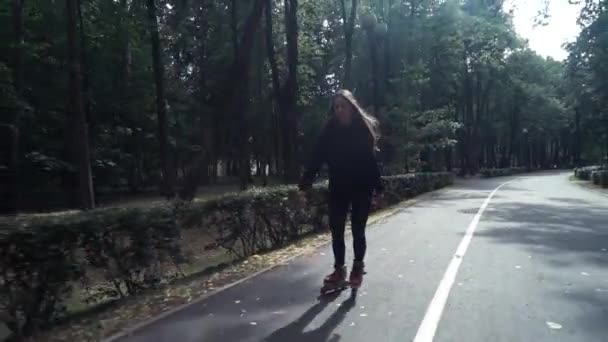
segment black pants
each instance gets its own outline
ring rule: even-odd
[[[343,190],[331,189],[329,196],[329,213],[330,226],[332,233],[332,244],[336,267],[345,265],[345,242],[344,240],[345,226],[349,206],[352,206],[351,219],[351,226],[353,238],[353,245],[355,261],[363,261],[366,251],[367,244],[366,243],[365,230],[371,205],[372,194],[371,190]]]

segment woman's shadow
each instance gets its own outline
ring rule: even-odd
[[[331,334],[344,319],[349,311],[355,306],[357,294],[354,290],[348,299],[344,301],[334,313],[319,327],[313,330],[304,332],[304,330],[312,321],[320,313],[340,295],[336,293],[330,297],[323,298],[317,303],[309,309],[298,319],[292,323],[274,332],[262,341],[267,342],[302,342],[306,341],[323,342],[337,342],[342,338],[339,334]]]

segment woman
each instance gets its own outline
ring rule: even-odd
[[[344,231],[349,204],[352,208],[351,216],[354,256],[353,266],[349,278],[352,287],[356,288],[361,285],[364,272],[364,260],[366,249],[365,230],[373,196],[383,190],[378,166],[375,155],[377,144],[379,137],[377,120],[365,112],[358,103],[351,92],[347,90],[340,90],[333,99],[330,119],[326,124],[316,145],[309,163],[300,183],[300,191],[309,189],[322,164],[327,162],[329,169],[329,200],[330,224],[334,257],[334,272],[324,278],[325,287],[344,284],[346,277]]]

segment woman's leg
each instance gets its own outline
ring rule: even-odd
[[[329,222],[332,235],[332,244],[335,262],[335,267],[342,267],[345,263],[345,245],[344,238],[346,218],[348,209],[349,199],[345,194],[334,190],[335,191],[330,191],[329,200]]]
[[[363,263],[367,248],[365,230],[371,206],[372,196],[371,191],[361,191],[353,193],[352,204],[352,212],[351,217],[353,241],[354,257],[355,263]]]

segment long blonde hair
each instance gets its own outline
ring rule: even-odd
[[[371,137],[373,141],[373,147],[375,151],[378,150],[378,142],[380,138],[379,125],[378,120],[366,111],[363,108],[358,102],[354,96],[351,91],[345,89],[341,89],[333,96],[330,111],[334,115],[334,105],[336,98],[341,97],[350,103],[355,110],[358,115],[359,119],[363,122],[369,131]]]

